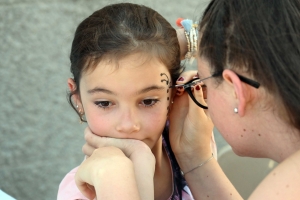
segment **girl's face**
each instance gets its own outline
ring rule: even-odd
[[[101,61],[93,71],[91,70],[83,74],[80,81],[80,94],[75,103],[83,108],[88,125],[92,132],[100,136],[104,136],[116,138],[128,138],[140,140],[144,142],[152,149],[160,137],[165,125],[171,100],[171,90],[168,89],[171,84],[171,77],[167,67],[156,58],[151,58],[144,54],[138,53],[126,57],[117,62],[107,62],[108,60]]]

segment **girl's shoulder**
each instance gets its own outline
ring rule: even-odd
[[[293,154],[278,165],[275,169],[271,171],[268,175],[259,185],[252,194],[249,199],[274,199],[272,200],[279,199],[299,199],[300,195],[300,189],[299,191],[300,185],[300,150],[299,150]]]

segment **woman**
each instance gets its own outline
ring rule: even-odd
[[[241,197],[223,172],[215,159],[211,159],[211,152],[209,145],[210,129],[205,125],[210,118],[225,139],[229,143],[236,154],[242,156],[270,158],[280,163],[260,184],[248,199],[299,199],[300,175],[300,84],[299,80],[300,74],[300,2],[296,0],[219,0],[210,2],[199,24],[199,31],[197,60],[199,77],[206,86],[207,92],[206,103],[202,98],[196,97],[197,102],[208,107],[207,115],[203,112],[193,112],[194,105],[187,98],[187,94],[175,98],[171,114],[170,140],[172,148],[181,169],[195,199],[209,198],[214,199],[241,199]],[[101,143],[100,138],[97,145],[86,137],[89,147],[99,147]],[[186,81],[191,77],[183,77]]]

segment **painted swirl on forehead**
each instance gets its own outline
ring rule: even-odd
[[[161,80],[162,84],[164,81],[168,87],[167,88],[167,93],[169,93],[169,86],[172,84],[167,74],[165,73],[161,73],[160,76],[164,79]],[[167,115],[168,117],[169,111],[169,104],[167,108],[168,112]],[[168,94],[167,101],[171,100],[170,99],[169,95]]]
[[[159,75],[163,77],[161,78],[165,77],[167,79],[162,79],[161,82],[166,82],[167,86],[169,83],[169,77],[166,75],[168,74],[162,73]]]

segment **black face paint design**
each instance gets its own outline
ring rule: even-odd
[[[160,76],[165,77],[165,78],[161,80],[162,84],[164,82],[166,82],[166,84],[168,87],[167,86],[168,90],[167,88],[167,93],[169,93],[169,86],[172,84],[168,76],[166,75],[168,74],[162,73],[161,72]],[[168,117],[169,111],[169,105],[167,108],[168,112],[167,115]],[[167,98],[167,101],[171,100],[170,99],[169,95]]]
[[[168,79],[162,79],[161,82],[164,82],[165,81],[168,86],[169,82],[169,78],[165,73],[161,73],[160,76],[164,76]]]

